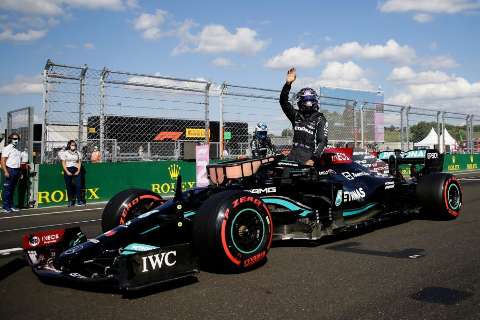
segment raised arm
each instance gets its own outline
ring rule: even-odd
[[[283,111],[289,120],[293,123],[295,118],[296,111],[292,105],[289,101],[289,94],[291,87],[292,83],[295,81],[296,77],[296,72],[295,68],[291,68],[287,73],[287,77],[286,82],[282,89],[279,102]]]

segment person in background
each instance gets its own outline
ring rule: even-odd
[[[26,147],[21,153],[21,166],[20,164],[21,175],[18,182],[18,204],[19,208],[29,208],[30,192],[30,169],[28,149]]]
[[[58,159],[62,159],[63,155],[63,154],[66,150],[65,146],[64,148],[63,146],[58,152],[58,154],[57,152]]]
[[[138,154],[141,161],[146,161],[150,160],[149,157],[149,156],[144,150],[143,145],[140,145],[140,146],[138,150]]]
[[[268,136],[268,127],[266,123],[261,121],[257,123],[254,133],[252,141],[250,142],[250,146],[251,154],[253,158],[261,158],[272,155],[276,154],[276,149],[271,140]]]
[[[94,149],[91,155],[90,159],[92,163],[97,163],[101,162],[101,154],[99,150],[98,146],[94,146]]]
[[[3,150],[1,160],[1,165],[5,178],[3,189],[3,213],[10,213],[14,211],[19,211],[13,205],[13,197],[16,185],[21,175],[20,167],[21,163],[21,152],[17,148],[20,138],[20,137],[17,133],[13,133],[8,137],[9,143]]]
[[[68,205],[69,207],[74,206],[77,200],[78,205],[85,205],[85,202],[81,200],[81,176],[80,176],[82,164],[82,157],[81,153],[77,149],[77,145],[74,140],[70,140],[67,144],[66,150],[61,155],[61,159],[63,170],[64,178],[67,190],[69,202]]]

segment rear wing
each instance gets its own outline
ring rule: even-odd
[[[401,152],[400,150],[390,151],[384,151],[379,153],[378,158],[389,164],[389,173],[394,176],[401,176],[399,168],[400,165],[410,165],[411,176],[422,175],[442,171],[443,165],[443,159],[444,155],[439,153],[437,149],[421,149],[417,150],[410,150],[406,152]],[[418,167],[423,167],[419,169]]]

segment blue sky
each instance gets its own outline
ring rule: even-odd
[[[29,105],[34,106],[38,115],[41,110],[41,93],[40,74],[47,59],[63,64],[84,65],[99,69],[105,66],[111,69],[188,78],[203,78],[219,83],[227,81],[232,83],[270,88],[281,88],[288,66],[298,66],[299,84],[375,90],[380,86],[385,91],[385,101],[480,114],[480,63],[478,59],[480,50],[480,0],[466,0],[302,1],[179,1],[87,0],[0,0],[0,117],[5,118],[5,111]]]

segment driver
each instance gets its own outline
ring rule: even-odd
[[[253,158],[263,158],[269,155],[274,155],[276,152],[276,148],[272,143],[270,137],[268,137],[268,127],[266,123],[260,121],[257,124],[254,133],[253,138],[250,144],[251,153]]]
[[[318,111],[319,105],[316,92],[310,88],[304,88],[299,91],[296,96],[298,112],[289,101],[289,94],[292,84],[296,78],[296,71],[294,67],[287,71],[287,78],[280,95],[280,104],[283,111],[292,124],[294,133],[293,138],[293,144],[292,149],[288,156],[288,159],[294,161],[306,164],[312,166],[315,160],[320,157],[328,141],[328,123],[323,114]]]

